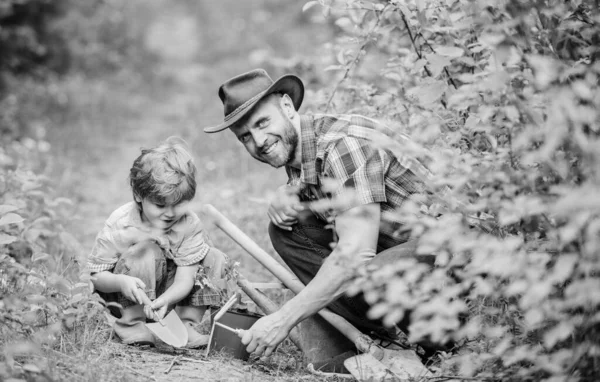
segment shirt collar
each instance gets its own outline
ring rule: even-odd
[[[312,117],[310,116],[300,115],[301,133],[301,146],[302,156],[300,178],[303,183],[317,185],[318,183],[316,160],[317,154],[316,134]]]

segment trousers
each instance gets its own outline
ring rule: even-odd
[[[287,265],[303,284],[307,284],[314,278],[326,258],[331,254],[332,250],[330,244],[334,241],[332,229],[325,228],[325,223],[312,214],[300,214],[298,223],[294,225],[291,231],[284,230],[270,223],[268,230],[273,247]],[[351,297],[344,294],[326,307],[344,318],[364,333],[387,333],[381,320],[372,320],[367,317],[367,313],[370,307],[361,293]],[[374,265],[379,266],[392,263],[397,259],[416,256],[416,241],[410,241],[381,251],[369,262]],[[396,325],[406,333],[409,323],[408,314],[404,319]],[[417,256],[418,261],[433,265],[434,256]]]

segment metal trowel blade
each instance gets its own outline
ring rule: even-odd
[[[162,321],[162,324],[158,322],[152,323],[147,323],[146,326],[160,339],[164,342],[174,347],[182,347],[186,345],[188,341],[188,332],[184,324],[174,310],[170,310],[172,311],[164,317]]]

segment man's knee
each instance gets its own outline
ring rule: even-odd
[[[270,222],[268,227],[268,231],[271,242],[273,247],[278,254],[283,258],[287,252],[285,249],[289,246],[288,244],[292,239],[292,232],[280,228],[271,222]]]

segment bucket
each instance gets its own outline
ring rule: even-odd
[[[210,347],[211,351],[222,351],[228,353],[234,357],[245,361],[249,359],[249,354],[246,350],[247,345],[243,345],[237,334],[215,324]],[[217,322],[236,329],[249,329],[261,316],[254,314],[245,313],[233,311],[227,311]]]

